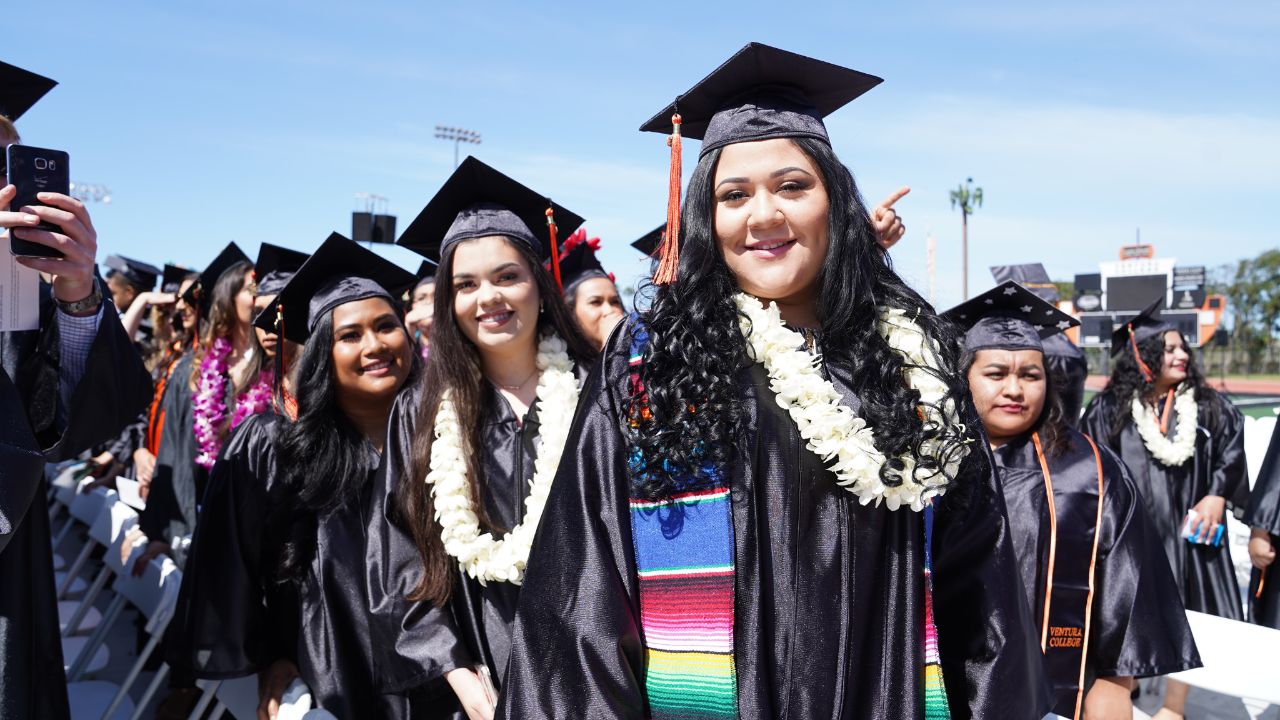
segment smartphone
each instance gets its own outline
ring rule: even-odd
[[[70,195],[69,155],[63,151],[14,144],[8,146],[6,153],[8,182],[16,187],[17,194],[10,206],[13,210],[26,206],[44,205],[36,199],[39,192],[52,192]],[[16,237],[10,232],[11,253],[17,256],[62,257],[62,252],[35,242]],[[55,232],[62,231],[58,226],[43,221],[34,228]]]

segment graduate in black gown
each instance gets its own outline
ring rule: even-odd
[[[1023,583],[1034,618],[1039,619],[1041,645],[1055,696],[1054,713],[1067,718],[1131,718],[1131,679],[1172,673],[1201,665],[1168,564],[1137,487],[1115,454],[1072,427],[1044,341],[1077,324],[1029,289],[1007,281],[943,314],[965,330],[962,359],[974,403],[993,449]]]
[[[421,698],[430,710],[429,684],[440,672],[402,660],[401,643],[431,656],[441,624],[412,613],[405,597],[421,572],[414,544],[391,520],[396,510],[388,475],[387,438],[393,404],[411,388],[419,363],[396,302],[385,288],[412,281],[411,275],[336,233],[323,244],[279,294],[280,324],[274,307],[258,318],[259,326],[278,330],[284,338],[305,344],[297,366],[297,421],[270,412],[254,416],[232,435],[210,477],[169,643],[169,662],[201,678],[230,678],[259,672],[263,711],[272,712],[288,682],[299,675],[311,690],[316,704],[341,718],[405,718],[422,714],[410,703]],[[406,617],[425,620],[411,628],[402,624]]]
[[[1251,528],[1249,551],[1253,567],[1247,598],[1249,610],[1248,620],[1280,630],[1280,579],[1274,566],[1277,551],[1280,547],[1280,423],[1277,423],[1250,497],[1250,505],[1243,521]]]
[[[580,410],[533,548],[515,625],[511,661],[498,714],[502,718],[608,717],[613,718],[1041,718],[1050,700],[989,451],[966,422],[953,331],[890,268],[849,171],[835,157],[821,119],[879,82],[877,78],[753,43],[678,100],[682,135],[704,140],[680,218],[677,196],[658,263],[651,309],[615,331],[584,389]],[[770,341],[769,363],[789,369],[776,384],[790,394],[799,369],[816,367],[823,392],[789,399],[793,412],[825,410],[849,423],[824,452],[846,453],[852,493],[801,433],[741,330],[747,313]],[[671,130],[671,106],[644,129]],[[932,601],[926,580],[929,527],[932,536]],[[769,298],[789,329],[760,307]],[[877,326],[878,304],[895,330]],[[875,429],[873,440],[856,430],[862,420]],[[922,364],[907,375],[905,352]],[[869,444],[893,462],[876,463]]]
[[[552,256],[557,233],[572,233],[583,219],[472,157],[466,159],[403,234],[400,243],[438,262],[429,360],[420,398],[399,417],[404,446],[388,454],[404,464],[395,469],[402,505],[419,551],[423,573],[412,597],[446,609],[442,630],[455,638],[454,646],[430,663],[442,671],[456,699],[437,708],[435,716],[471,718],[491,716],[510,652],[510,633],[529,545],[575,409],[579,382],[577,367],[594,359],[595,351],[580,333],[560,297],[558,260]],[[550,271],[542,262],[553,259]]]
[[[1238,620],[1244,620],[1241,594],[1225,536],[1224,513],[1230,508],[1239,518],[1248,506],[1249,492],[1244,449],[1244,417],[1227,399],[1209,387],[1180,331],[1158,317],[1163,297],[1117,329],[1112,337],[1113,371],[1107,387],[1089,402],[1080,428],[1099,443],[1112,449],[1127,467],[1148,508],[1153,529],[1163,546],[1186,609]],[[1182,714],[1187,685],[1170,679],[1163,709],[1176,716]],[[1196,514],[1191,526],[1200,542],[1191,542],[1180,535],[1192,509]]]
[[[201,273],[198,281],[189,288],[182,298],[196,308],[198,344],[175,364],[162,403],[164,418],[154,471],[148,488],[147,505],[140,515],[139,527],[149,540],[148,547],[134,565],[140,571],[155,555],[170,554],[180,566],[185,562],[180,540],[192,533],[209,468],[198,461],[204,453],[196,435],[196,397],[200,388],[202,363],[218,341],[230,341],[233,347],[230,355],[222,361],[222,375],[226,378],[222,409],[212,433],[225,438],[246,375],[256,376],[262,362],[255,358],[257,342],[252,327],[252,262],[235,243],[229,243]],[[253,367],[242,370],[238,382],[232,367],[247,364]],[[216,459],[215,448],[208,455]]]
[[[0,719],[17,720],[40,717],[60,720],[69,716],[54,579],[44,473],[45,463],[66,460],[116,435],[145,405],[149,383],[146,370],[110,306],[108,289],[94,272],[98,238],[83,203],[58,194],[30,211],[9,207],[16,191],[6,183],[0,186],[0,252],[9,253],[9,234],[43,245],[62,248],[63,258],[16,258],[16,262],[51,276],[52,281],[39,283],[39,330],[0,332]],[[0,148],[19,141],[14,122],[57,83],[0,61]],[[33,215],[60,228],[56,233],[29,229]]]
[[[415,275],[415,282],[407,294],[406,301],[406,322],[418,346],[420,355],[424,361],[429,357],[430,333],[433,321],[436,263],[423,259]]]

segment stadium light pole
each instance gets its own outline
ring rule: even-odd
[[[437,125],[435,129],[435,138],[442,139],[453,142],[454,146],[454,165],[456,170],[459,164],[459,145],[462,143],[477,144],[481,144],[481,134],[477,131],[461,128]]]

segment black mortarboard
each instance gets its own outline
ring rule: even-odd
[[[166,264],[163,269],[161,287],[162,291],[168,293],[175,293],[179,290],[184,279],[189,275],[193,274],[192,270],[183,267],[170,264]]]
[[[1131,337],[1130,332],[1132,329],[1132,345],[1140,345],[1155,336],[1178,328],[1160,318],[1160,313],[1165,303],[1165,299],[1163,295],[1156,299],[1136,316],[1116,325],[1111,337],[1111,355],[1115,356],[1131,344]]]
[[[187,303],[195,305],[198,311],[198,318],[202,320],[208,317],[211,306],[213,289],[223,274],[236,264],[251,261],[235,243],[231,241],[201,273],[198,280],[189,287],[182,297]]]
[[[570,238],[576,242],[566,242],[565,247],[569,250],[562,250],[560,263],[563,286],[568,289],[573,283],[593,277],[611,278],[599,261],[596,255],[596,246],[600,243],[598,239],[587,240],[584,233],[579,232],[579,238]]]
[[[645,255],[656,258],[658,248],[662,241],[667,226],[665,222],[663,224],[631,243],[631,246]]]
[[[306,253],[263,242],[261,246],[255,264],[255,276],[258,296],[272,296],[278,294],[287,282],[309,257]]]
[[[682,118],[681,136],[703,140],[701,155],[728,144],[782,137],[809,137],[829,142],[823,118],[882,82],[881,78],[759,43],[750,43],[643,125],[641,131],[672,133],[672,116],[678,112]]]
[[[285,339],[301,344],[307,341],[320,318],[327,312],[340,305],[374,297],[383,297],[395,307],[395,288],[403,288],[414,283],[412,274],[369,250],[337,233],[333,234],[312,254],[278,294],[274,307],[267,308],[254,319],[256,327],[281,334]]]
[[[4,62],[0,61],[0,114],[12,121],[16,121],[57,85],[56,81],[30,72]]]
[[[141,291],[150,291],[154,289],[161,270],[150,264],[116,255],[110,255],[104,260],[104,265],[109,268],[108,277],[118,274]]]
[[[1030,290],[1047,302],[1055,304],[1060,300],[1060,293],[1041,263],[1023,264],[991,267],[990,270],[995,281],[1001,283],[1011,280],[1017,282]]]
[[[462,240],[499,235],[522,241],[531,246],[541,261],[550,257],[550,236],[546,213],[550,202],[547,196],[539,194],[469,155],[397,240],[397,244],[408,248],[437,263],[445,247]],[[562,207],[555,206],[554,213],[558,237],[567,237],[583,223],[582,218]]]
[[[415,275],[415,280],[419,283],[424,280],[434,280],[436,272],[438,268],[438,264],[432,261],[424,259],[420,264]]]
[[[986,349],[1000,349],[1017,350],[1031,349],[1043,351],[1043,339],[1078,325],[1078,321],[1061,311],[1018,283],[1011,280],[1003,283],[945,312],[943,316],[965,331],[964,350],[970,352]]]

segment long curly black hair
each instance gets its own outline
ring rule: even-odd
[[[1108,384],[1100,394],[1114,409],[1109,432],[1111,443],[1118,443],[1123,430],[1132,420],[1131,401],[1135,394],[1143,398],[1151,398],[1156,391],[1159,372],[1162,367],[1165,344],[1165,334],[1161,333],[1138,344],[1138,350],[1142,360],[1158,377],[1149,382],[1144,378],[1129,344],[1113,360],[1114,364]],[[1186,383],[1190,383],[1194,388],[1196,400],[1202,411],[1199,424],[1209,428],[1218,428],[1220,420],[1219,403],[1213,401],[1218,397],[1217,392],[1209,386],[1195,359],[1192,349],[1186,338],[1179,333],[1188,355]]]
[[[641,288],[652,301],[640,320],[649,334],[640,375],[647,395],[648,414],[642,415],[638,396],[632,398],[632,491],[638,496],[656,500],[717,483],[719,471],[733,456],[743,414],[739,374],[750,362],[734,298],[740,287],[726,263],[714,233],[714,177],[721,151],[715,149],[700,160],[692,175],[682,212],[678,280],[668,285]],[[973,434],[954,426],[926,429],[919,416],[920,394],[906,386],[904,357],[890,348],[877,326],[878,307],[904,309],[938,345],[938,375],[950,389],[944,401],[959,409],[967,402],[967,388],[959,369],[955,330],[894,272],[888,257],[877,242],[868,212],[852,175],[825,142],[802,138],[792,140],[817,166],[829,198],[829,247],[818,278],[818,309],[825,362],[851,369],[853,390],[861,401],[860,415],[872,426],[877,447],[890,459],[880,473],[889,487],[909,482],[898,454],[912,455],[919,474],[936,470],[962,450]]]

